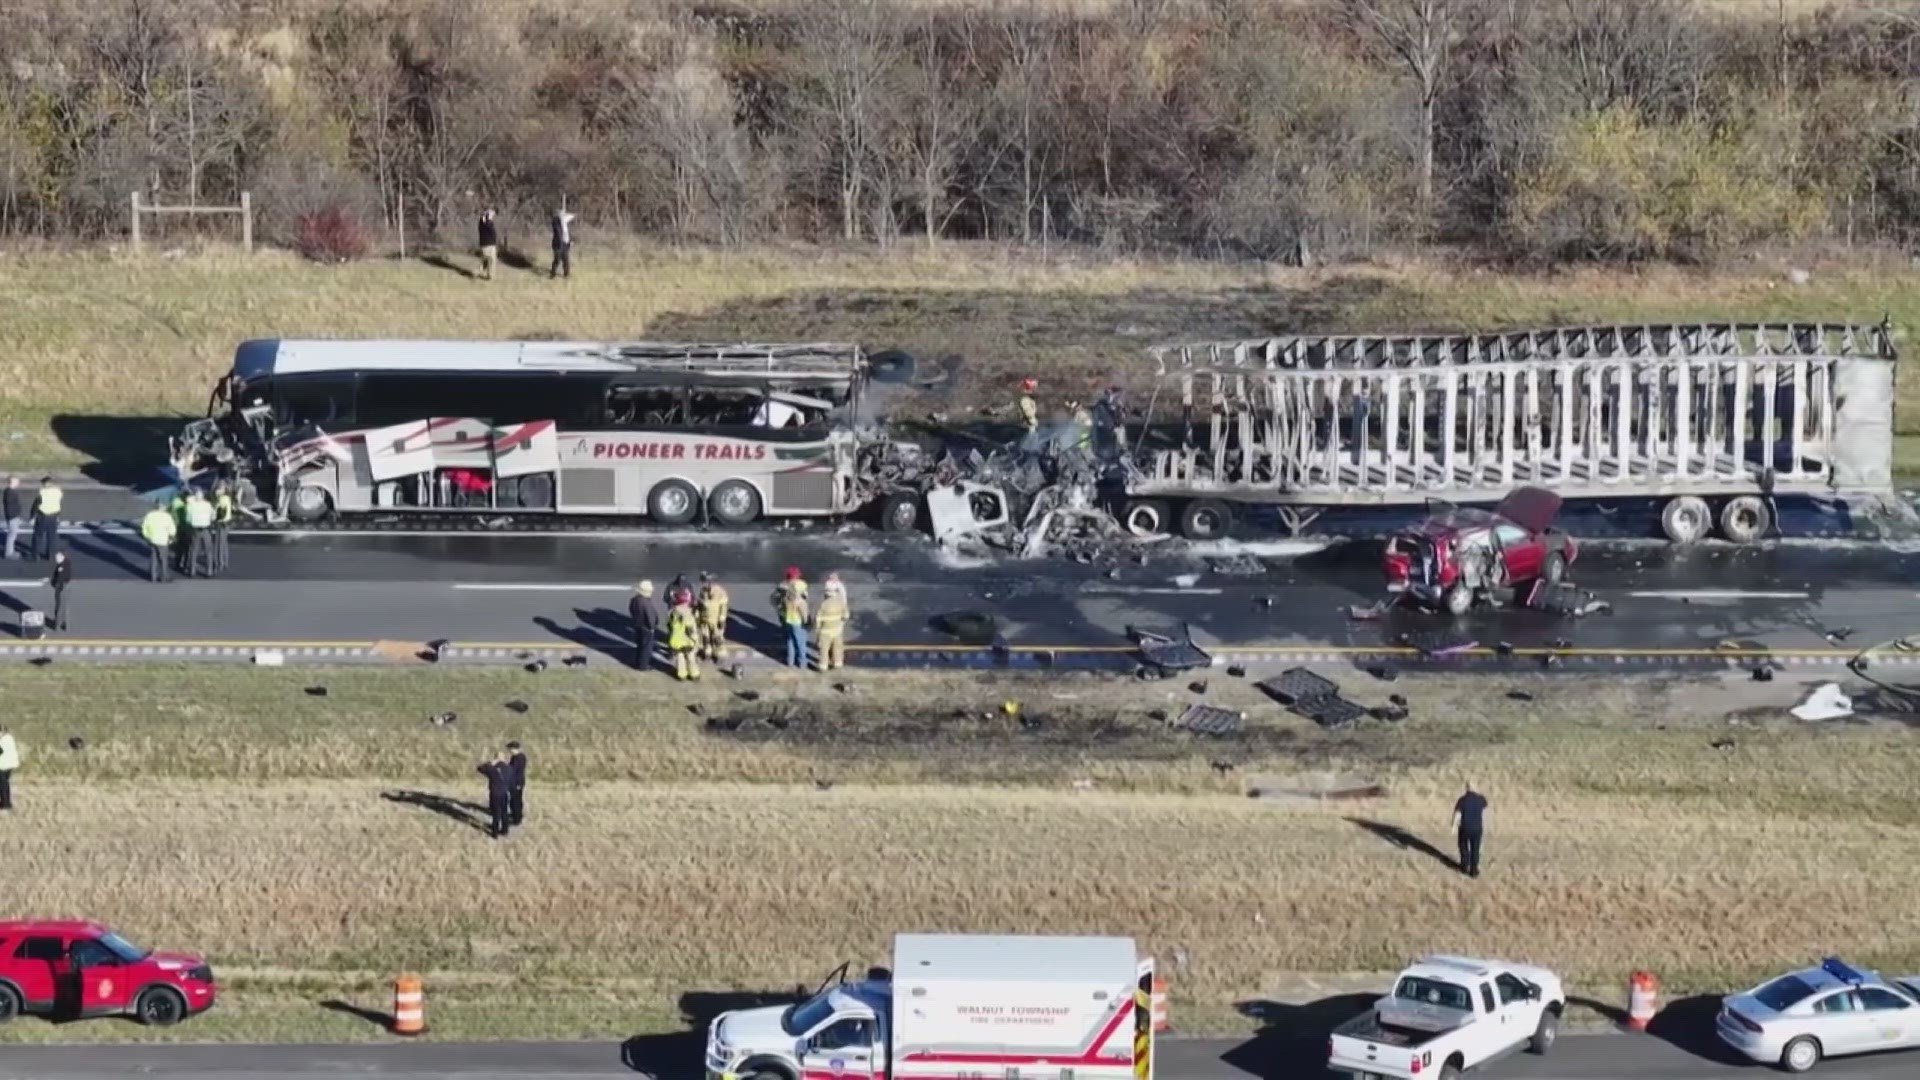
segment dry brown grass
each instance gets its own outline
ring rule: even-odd
[[[9,911],[101,916],[158,945],[205,948],[231,983],[230,1006],[173,1033],[197,1039],[360,1038],[373,1028],[318,1007],[336,996],[378,1008],[385,979],[404,966],[426,970],[437,1036],[618,1036],[673,1027],[688,992],[783,989],[844,959],[878,961],[898,928],[1132,933],[1163,957],[1183,948],[1192,965],[1175,976],[1177,1010],[1186,1030],[1229,1030],[1235,1002],[1378,975],[1417,951],[1442,948],[1539,959],[1609,1001],[1628,967],[1652,966],[1675,993],[1721,988],[1831,948],[1892,969],[1920,969],[1920,916],[1907,901],[1920,884],[1920,796],[1912,787],[1920,746],[1901,725],[1727,724],[1728,710],[1791,699],[1792,688],[1707,680],[1403,677],[1416,716],[1384,736],[1323,737],[1263,708],[1254,722],[1322,742],[1309,763],[1385,782],[1387,798],[1355,805],[1251,801],[1236,791],[1245,773],[1214,783],[1201,751],[1119,768],[1097,745],[1046,757],[1054,765],[998,787],[937,781],[955,755],[836,749],[837,784],[819,789],[820,758],[789,742],[745,748],[701,735],[672,698],[651,710],[618,686],[480,673],[436,673],[421,680],[440,701],[463,693],[478,711],[504,691],[527,693],[536,710],[510,727],[533,745],[530,827],[502,846],[443,814],[381,799],[392,788],[473,799],[469,762],[510,728],[475,712],[427,741],[421,703],[376,673],[327,672],[328,703],[299,696],[294,672],[222,678],[187,670],[26,672],[12,689],[28,701],[64,691],[90,736],[80,756],[52,746],[67,726],[23,720],[22,811],[8,824]],[[1384,841],[1348,817],[1402,827],[1444,849],[1447,808],[1466,777],[1492,796],[1486,878],[1468,883],[1428,856]],[[947,676],[913,690],[984,706],[1009,692],[1005,680]],[[14,1024],[3,1039],[147,1037],[131,1026]],[[1134,683],[1022,682],[1030,709],[1049,688],[1122,702]],[[1368,699],[1387,689],[1350,673],[1342,679]],[[1298,767],[1276,748],[1265,767]],[[1214,696],[1245,691],[1216,676]],[[1502,696],[1524,686],[1536,702]]]
[[[178,415],[198,411],[238,341],[253,337],[480,337],[845,339],[963,360],[947,408],[1003,401],[1016,373],[1037,372],[1047,381],[1042,394],[1072,396],[1141,367],[1143,346],[1166,341],[1312,330],[1433,330],[1601,321],[1700,318],[1874,320],[1887,311],[1904,327],[1920,316],[1920,273],[1869,266],[1822,268],[1804,288],[1785,285],[1778,267],[1714,273],[1673,270],[1510,275],[1432,266],[1306,273],[1256,266],[1096,259],[1079,252],[1049,256],[994,246],[946,244],[933,256],[911,243],[892,253],[809,248],[727,252],[620,245],[610,252],[585,239],[577,278],[556,285],[537,273],[509,271],[488,284],[416,261],[375,260],[346,267],[318,267],[274,252],[249,259],[228,251],[140,259],[102,252],[17,254],[0,261],[0,293],[9,298],[0,329],[0,458],[15,466],[77,463],[93,459],[156,463]],[[1901,386],[1901,425],[1920,432],[1920,382]]]

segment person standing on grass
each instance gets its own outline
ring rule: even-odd
[[[478,243],[481,265],[481,276],[483,280],[492,280],[495,267],[497,263],[499,240],[494,208],[489,207],[482,211],[478,224]]]
[[[524,798],[528,760],[519,741],[509,741],[506,746],[509,775],[509,798],[508,819],[510,827],[517,827],[524,823]]]
[[[1476,878],[1480,875],[1480,860],[1483,834],[1484,814],[1488,806],[1486,798],[1475,790],[1470,781],[1454,807],[1452,818],[1459,849],[1459,868],[1464,875]]]
[[[0,494],[0,513],[4,514],[5,526],[4,559],[11,561],[18,557],[16,549],[20,532],[25,522],[25,511],[23,498],[19,488],[19,477],[10,474],[4,492]]]
[[[62,632],[68,630],[66,593],[72,578],[72,566],[67,551],[62,549],[55,552],[49,582],[53,592],[54,604],[51,629]]]
[[[571,249],[573,242],[570,226],[575,217],[562,206],[554,212],[551,225],[552,262],[549,275],[550,279],[563,276],[570,279],[571,271]]]
[[[9,811],[13,810],[11,781],[13,773],[20,767],[21,759],[20,752],[14,736],[4,723],[0,723],[0,811]]]
[[[36,560],[51,560],[58,533],[64,493],[51,476],[44,476],[34,506],[34,556]]]
[[[511,828],[510,812],[511,768],[505,753],[497,753],[493,758],[480,764],[478,770],[487,780],[488,788],[489,836],[495,839],[506,838]]]

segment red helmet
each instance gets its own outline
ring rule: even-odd
[[[785,572],[785,580],[797,580],[801,578],[801,570],[797,567],[789,566]]]
[[[1037,380],[1033,378],[1027,378],[1022,381],[1021,386],[1024,391],[1032,391],[1037,390],[1038,386]]]

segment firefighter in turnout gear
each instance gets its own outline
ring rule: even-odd
[[[1039,422],[1037,402],[1033,396],[1038,388],[1037,379],[1025,378],[1021,385],[1021,393],[1017,403],[1017,410],[1026,436],[1030,439],[1036,434]]]
[[[668,613],[668,647],[674,658],[676,678],[682,681],[692,681],[700,678],[700,669],[695,652],[699,631],[691,604],[678,598]]]
[[[215,486],[214,503],[213,561],[215,571],[223,573],[228,569],[230,557],[229,532],[235,512],[235,505],[229,482],[222,480]]]
[[[214,506],[202,493],[195,491],[188,495],[185,504],[185,513],[190,532],[188,576],[213,577],[214,558],[212,529],[215,518]]]
[[[785,663],[788,667],[805,668],[808,660],[808,626],[809,620],[808,587],[798,567],[789,567],[780,585],[774,590],[772,601],[776,616],[781,624],[786,645]]]
[[[851,616],[844,586],[837,574],[829,574],[823,586],[823,599],[814,615],[814,626],[818,647],[820,672],[844,667],[844,647],[845,627]]]
[[[730,596],[709,572],[700,574],[700,588],[697,599],[700,636],[700,655],[715,662],[722,661],[726,646],[725,635],[730,612]]]

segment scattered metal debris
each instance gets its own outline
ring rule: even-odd
[[[1238,555],[1227,558],[1209,561],[1208,566],[1212,573],[1224,576],[1257,576],[1265,574],[1269,568],[1260,558],[1250,555]]]
[[[445,727],[453,724],[459,719],[456,713],[449,711],[436,714],[430,718],[429,722],[434,726]]]
[[[1841,690],[1838,684],[1829,682],[1817,685],[1802,698],[1801,702],[1790,710],[1792,715],[1801,720],[1811,722],[1844,718],[1853,715],[1852,699]]]
[[[76,735],[70,737],[67,741],[67,745],[70,751],[77,752],[83,751],[86,746],[86,740],[81,736]]]
[[[526,665],[525,670],[530,673],[538,674],[544,671],[548,665],[547,661],[543,659],[537,659]]]
[[[1279,675],[1254,684],[1282,705],[1290,707],[1307,700],[1338,695],[1339,689],[1337,684],[1305,668],[1297,667],[1284,671]]]
[[[1381,681],[1388,682],[1396,682],[1399,676],[1396,669],[1386,665],[1374,665],[1365,669],[1368,674]]]
[[[1506,696],[1510,700],[1530,702],[1535,700],[1534,695],[1530,692],[1523,690],[1516,689],[1507,691]]]
[[[1718,750],[1730,750],[1737,747],[1737,740],[1731,737],[1723,737],[1710,742],[1709,747]]]
[[[1201,679],[1189,684],[1188,689],[1190,692],[1198,695],[1203,695],[1207,693],[1209,684],[1207,680]]]
[[[568,668],[581,668],[587,666],[588,658],[585,654],[568,655],[563,661],[564,666]]]
[[[1413,648],[1429,658],[1450,656],[1477,648],[1479,644],[1478,640],[1445,630],[1402,633],[1398,639],[1400,644]]]
[[[1216,759],[1209,762],[1211,768],[1218,774],[1223,776],[1235,770],[1237,767],[1236,763],[1220,759]]]
[[[1174,726],[1198,735],[1220,737],[1236,733],[1244,726],[1245,713],[1211,706],[1197,704],[1188,707],[1175,722]]]
[[[748,689],[736,691],[734,696],[738,699],[743,701],[750,702],[758,701],[761,697],[760,692],[755,690]]]
[[[1134,642],[1147,666],[1163,674],[1212,666],[1212,656],[1194,645],[1189,625],[1181,622],[1177,627],[1145,627],[1128,625],[1125,629],[1127,635]]]
[[[304,692],[307,696],[316,697],[324,697],[328,696],[329,691],[327,687],[323,685],[315,685],[304,688]]]
[[[525,701],[516,699],[504,702],[504,707],[508,710],[516,714],[525,714],[529,711],[530,707]]]

